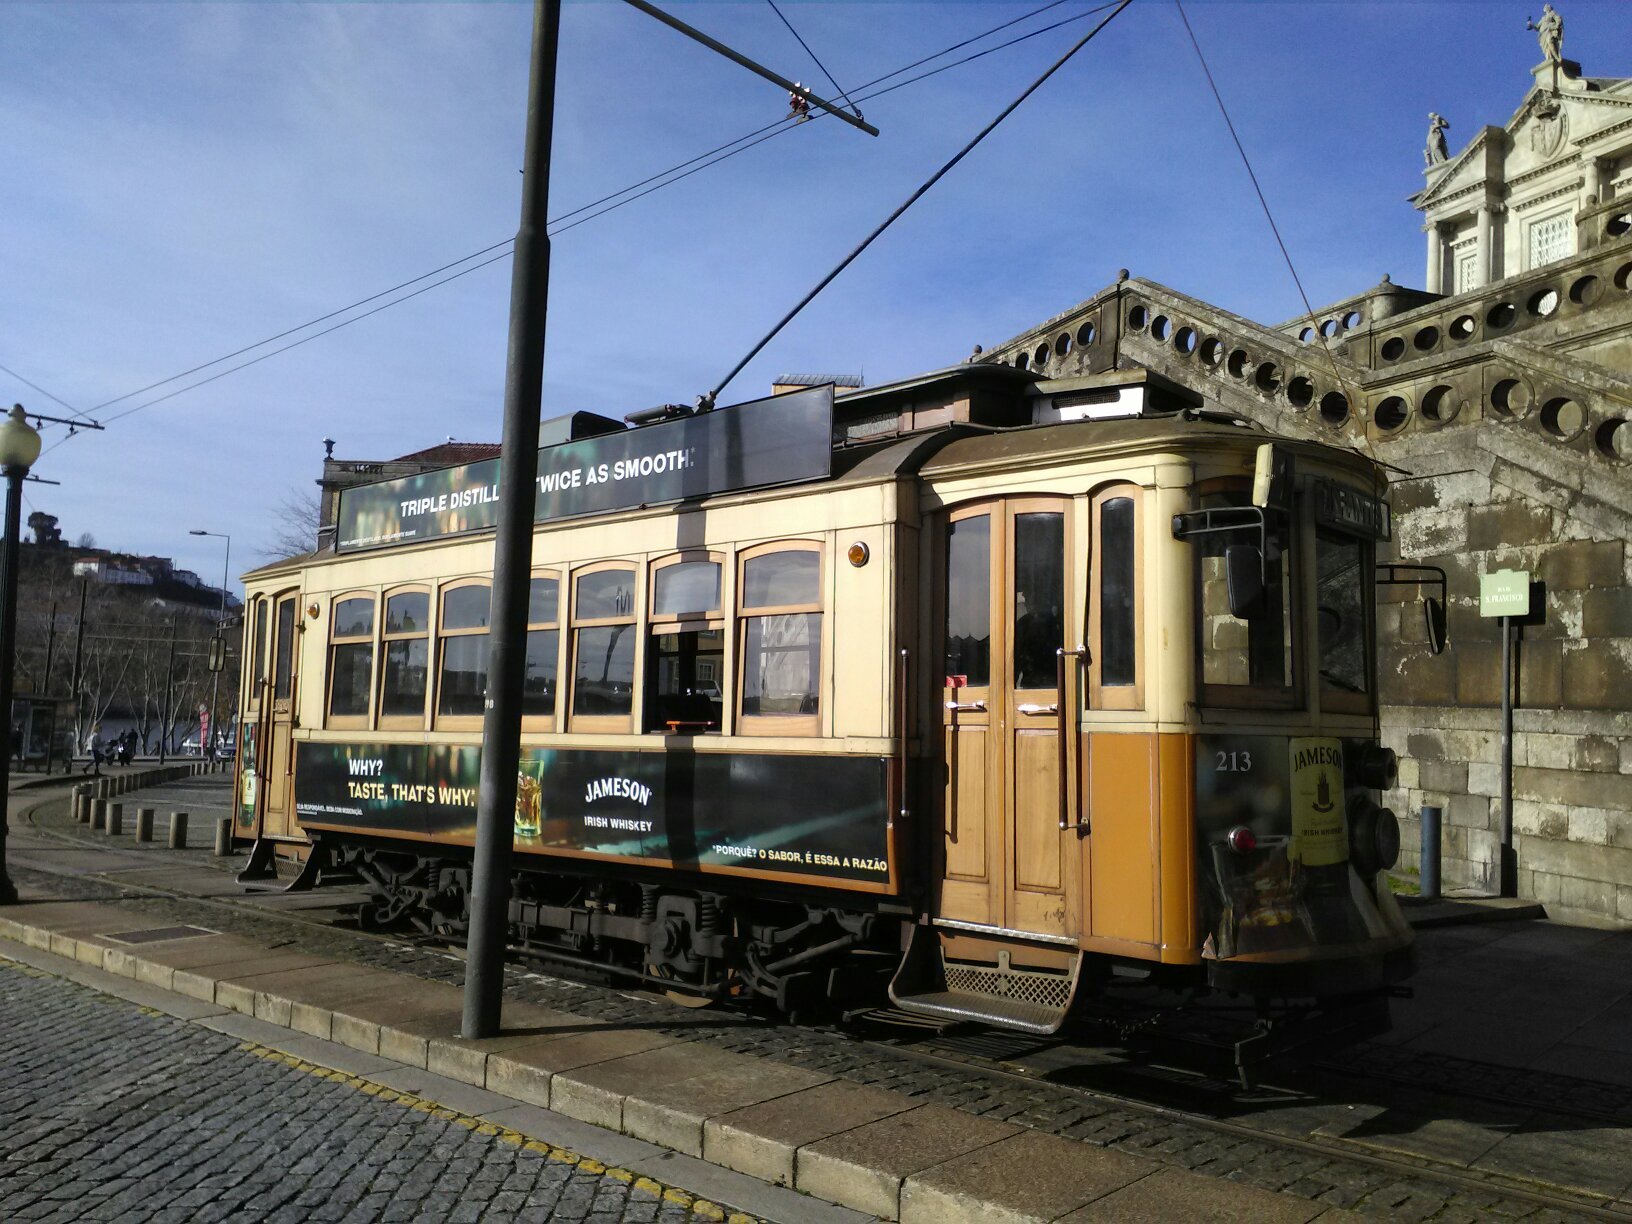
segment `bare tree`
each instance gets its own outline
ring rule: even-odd
[[[321,522],[321,505],[317,492],[296,487],[288,491],[271,516],[273,533],[271,539],[259,552],[266,560],[280,560],[314,551]]]
[[[89,532],[84,532],[76,539],[76,547],[83,549],[91,549],[96,547],[96,541],[94,536]]]

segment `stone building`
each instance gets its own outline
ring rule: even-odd
[[[1401,756],[1399,787],[1388,799],[1402,820],[1408,867],[1416,861],[1417,813],[1425,802],[1444,807],[1446,882],[1496,889],[1499,867],[1502,648],[1496,622],[1479,616],[1479,575],[1505,567],[1531,573],[1533,613],[1515,631],[1514,819],[1519,891],[1566,920],[1632,924],[1632,436],[1632,79],[1591,78],[1559,53],[1562,28],[1550,10],[1540,24],[1545,59],[1509,121],[1477,129],[1461,152],[1449,151],[1444,120],[1432,115],[1423,189],[1411,197],[1428,235],[1426,291],[1383,282],[1308,316],[1267,326],[1146,280],[1129,276],[983,355],[1050,379],[1144,366],[1202,396],[1207,402],[1279,433],[1352,445],[1391,466],[1395,559],[1441,566],[1448,575],[1450,645],[1433,655],[1412,588],[1383,589],[1379,618],[1384,738]]]

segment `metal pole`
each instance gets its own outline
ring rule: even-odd
[[[44,669],[39,691],[43,696],[50,696],[50,679],[53,668],[55,648],[55,636],[58,605],[57,601],[53,600],[51,606],[48,627],[48,636]]]
[[[853,112],[821,98],[802,86],[768,69],[644,0],[625,0],[632,6],[778,86],[802,97],[850,125],[876,137],[879,131],[861,118],[859,111]]]
[[[176,619],[173,613],[170,622],[171,631],[167,667],[164,701],[160,711],[160,725],[159,764],[165,764],[168,735],[167,722],[172,701],[173,668],[176,642]]]
[[[1513,706],[1512,619],[1503,615],[1500,619],[1502,642],[1501,676],[1502,680],[1502,706],[1501,831],[1499,875],[1499,895],[1503,897],[1517,897],[1516,857],[1513,846],[1513,798],[1512,794]]]
[[[220,671],[213,671],[210,704],[209,750],[206,754],[202,733],[200,739],[200,756],[206,755],[212,762],[216,756],[214,747],[219,734],[218,711],[218,694]],[[230,535],[225,535],[226,544],[223,567],[223,581],[221,591],[221,599],[216,631],[218,635],[223,635],[226,618],[227,584],[229,580],[230,562]]]
[[[509,870],[512,849],[534,517],[550,247],[546,231],[560,0],[535,0],[520,223],[515,241],[500,472],[500,504],[495,543],[487,683],[461,1035],[471,1039],[493,1036],[500,1028],[504,956],[508,931]]]
[[[6,870],[6,841],[8,818],[12,727],[11,714],[16,638],[16,613],[19,570],[19,543],[22,484],[28,468],[14,465],[3,469],[7,485],[3,545],[0,549],[0,904],[15,904],[18,900],[17,892]]]
[[[1425,900],[1439,899],[1441,892],[1441,860],[1442,808],[1425,804],[1420,811],[1420,897]]]
[[[87,595],[87,580],[82,578],[80,594],[80,604],[75,636],[75,649],[72,679],[72,693],[74,701],[75,741],[74,749],[77,753],[83,742],[83,728],[81,712],[81,694],[83,659],[83,650]]]

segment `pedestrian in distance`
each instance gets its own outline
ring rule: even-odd
[[[94,776],[99,776],[103,745],[100,723],[94,723],[87,741],[86,748],[89,759],[82,772],[90,773]]]

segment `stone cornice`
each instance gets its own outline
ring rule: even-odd
[[[1572,181],[1553,190],[1511,205],[1515,212],[1525,211],[1544,203],[1579,192],[1585,186],[1585,178],[1578,177]]]

